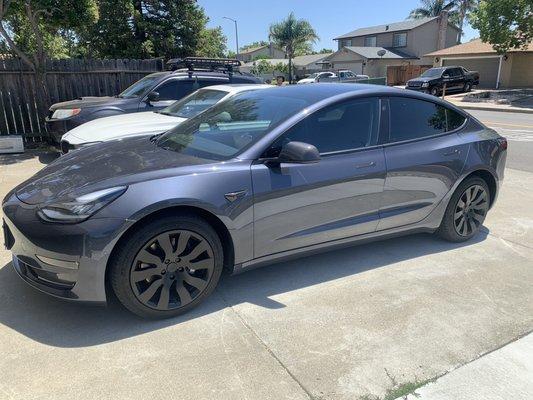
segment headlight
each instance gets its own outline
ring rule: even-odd
[[[55,110],[52,116],[52,119],[64,119],[72,117],[80,113],[81,109],[79,108],[76,108],[72,109],[59,109]]]
[[[37,213],[41,219],[48,222],[71,223],[76,223],[85,220],[102,208],[107,205],[120,196],[126,191],[127,186],[120,186],[94,192],[77,197],[74,199],[45,205],[40,208]]]
[[[427,88],[429,85],[429,83],[427,82],[423,82],[421,86],[425,88]]]

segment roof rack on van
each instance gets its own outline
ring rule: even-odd
[[[230,75],[232,75],[235,67],[237,68],[241,65],[240,61],[235,59],[215,58],[191,57],[187,57],[183,58],[170,59],[166,64],[167,70],[174,71],[185,68],[190,72],[197,70],[219,71],[226,72]]]

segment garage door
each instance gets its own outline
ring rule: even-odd
[[[495,88],[498,72],[499,58],[481,58],[479,59],[457,59],[449,60],[443,59],[443,66],[448,66],[453,65],[462,66],[469,70],[479,71],[480,80],[479,87],[488,88]]]

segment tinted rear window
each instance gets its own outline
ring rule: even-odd
[[[440,105],[427,101],[408,98],[396,97],[390,98],[390,142],[396,142],[427,137],[436,135],[456,129],[464,123],[465,119],[461,114]]]

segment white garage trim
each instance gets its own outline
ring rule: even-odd
[[[501,72],[502,65],[503,55],[486,55],[482,56],[469,56],[463,57],[459,56],[453,57],[444,57],[440,58],[440,66],[443,66],[443,61],[446,60],[459,60],[464,59],[462,60],[471,59],[480,59],[495,58],[499,58],[499,63],[497,73],[497,77],[495,86],[497,90],[498,89],[500,84],[500,80]]]

